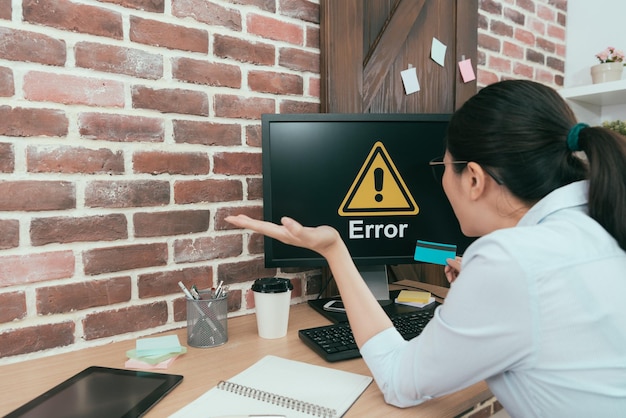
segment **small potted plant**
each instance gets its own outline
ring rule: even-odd
[[[609,129],[614,131],[622,135],[626,136],[626,121],[619,120],[616,120],[612,121],[606,121],[602,123],[602,126]]]
[[[592,82],[595,84],[610,81],[621,80],[624,64],[624,59],[625,57],[624,52],[613,47],[609,46],[594,56],[600,61],[600,63],[591,67]]]

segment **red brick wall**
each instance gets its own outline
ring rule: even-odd
[[[229,309],[231,316],[251,312],[250,284],[257,277],[277,274],[294,281],[294,302],[302,301],[319,290],[318,272],[264,268],[261,236],[231,229],[223,220],[226,215],[241,212],[261,217],[260,114],[268,113],[319,112],[319,6],[316,0],[102,0],[98,2],[71,0],[22,1],[0,0],[0,363],[67,350],[184,326],[184,302],[177,281],[209,288],[221,279],[230,286]],[[478,79],[482,85],[507,77],[535,78],[560,86],[563,78],[565,0],[480,0]]]
[[[230,286],[229,307],[232,316],[250,312],[252,300],[246,295],[254,278],[277,274],[294,280],[294,303],[314,293],[320,277],[318,271],[278,271],[264,268],[261,237],[230,228],[223,220],[227,214],[241,212],[261,216],[260,114],[268,112],[319,112],[319,4],[306,0],[257,0],[218,2],[203,0],[110,0],[84,2],[79,0],[14,1],[0,0],[0,356],[6,361],[18,361],[33,352],[43,355],[186,325],[184,303],[177,281],[203,288],[214,286],[220,279]]]

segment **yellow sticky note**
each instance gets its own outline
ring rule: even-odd
[[[402,290],[399,294],[397,298],[397,302],[409,302],[416,303],[425,304],[429,302],[431,296],[431,292]]]

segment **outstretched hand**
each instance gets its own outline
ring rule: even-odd
[[[244,215],[238,215],[225,217],[226,221],[238,227],[249,229],[278,240],[286,244],[309,249],[314,251],[323,256],[329,251],[333,245],[341,241],[339,234],[335,229],[329,226],[309,227],[305,227],[289,217],[283,217],[280,225],[264,221],[256,220]]]

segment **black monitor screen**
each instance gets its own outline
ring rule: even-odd
[[[279,223],[282,216],[289,216],[306,226],[331,225],[339,231],[357,265],[404,264],[414,263],[416,240],[455,245],[460,255],[472,240],[463,235],[440,183],[433,176],[429,161],[443,154],[445,134],[450,115],[427,114],[273,114],[262,116],[264,219]],[[265,243],[265,261],[267,267],[296,266],[321,266],[327,264],[319,255],[311,251],[283,244],[267,237]]]

